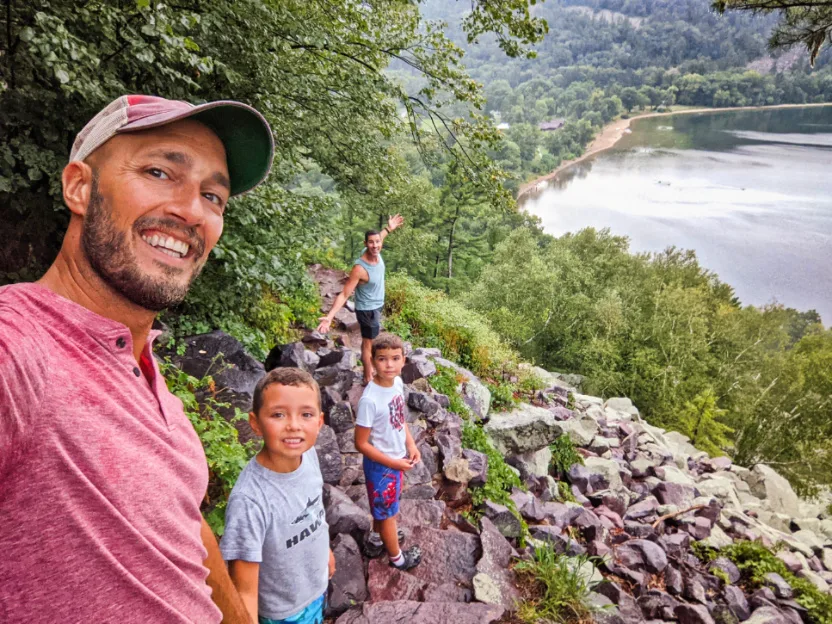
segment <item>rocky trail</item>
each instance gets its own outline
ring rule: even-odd
[[[752,590],[742,583],[738,566],[723,556],[706,565],[693,554],[697,543],[719,550],[739,540],[759,540],[767,546],[784,545],[777,555],[790,571],[828,594],[832,580],[832,519],[826,516],[824,503],[801,501],[786,481],[768,466],[738,467],[725,457],[711,458],[694,448],[685,436],[648,425],[628,398],[603,399],[582,394],[559,375],[535,369],[548,386],[536,394],[535,405],[521,404],[508,413],[489,413],[490,392],[472,373],[447,360],[435,349],[411,349],[402,375],[406,385],[409,425],[424,460],[405,475],[400,518],[407,544],[420,544],[424,555],[421,565],[405,573],[389,567],[385,557],[367,561],[358,547],[371,522],[360,457],[353,444],[355,411],[362,389],[356,354],[354,318],[347,310],[338,315],[335,341],[310,332],[301,342],[275,347],[268,364],[307,369],[320,382],[326,421],[316,444],[325,483],[325,504],[337,569],[331,584],[328,619],[339,624],[383,624],[405,621],[412,624],[484,624],[513,621],[517,601],[529,588],[520,586],[511,562],[532,556],[534,544],[548,543],[556,552],[593,557],[581,570],[593,588],[589,603],[597,607],[596,622],[648,622],[781,624],[810,621],[786,580],[774,572],[766,576],[766,586]],[[437,363],[457,371],[459,394],[500,453],[518,473],[526,489],[515,489],[510,496],[528,528],[527,545],[521,548],[522,523],[508,507],[486,501],[478,527],[460,513],[472,506],[469,488],[486,483],[489,468],[486,454],[462,447],[462,418],[448,410],[449,398],[433,391],[430,384]],[[254,385],[266,369],[221,331],[186,339],[187,349],[175,362],[192,374],[200,374],[219,352],[228,366],[213,377],[225,400],[248,410]],[[564,501],[552,470],[552,443],[567,435],[584,460],[569,467],[566,478],[576,503]],[[345,274],[313,267],[325,300],[331,303]],[[242,439],[251,438],[247,423],[237,422]]]

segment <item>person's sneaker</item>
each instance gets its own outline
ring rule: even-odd
[[[381,555],[384,551],[384,546],[379,534],[369,530],[365,535],[363,542],[363,547],[364,555],[368,558],[375,558]],[[405,540],[405,535],[401,528],[397,530],[398,544],[403,544]]]
[[[401,564],[397,565],[390,561],[389,565],[401,571],[409,570],[417,566],[421,561],[422,557],[422,553],[419,546],[411,546],[409,549],[402,551],[403,561]]]

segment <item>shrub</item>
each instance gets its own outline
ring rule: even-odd
[[[517,362],[517,355],[495,332],[484,317],[438,291],[427,288],[403,273],[393,273],[387,278],[385,310],[387,326],[400,328],[406,324],[409,328],[409,339],[420,346],[441,348],[444,356],[459,363],[478,375],[496,374]]]
[[[463,380],[454,370],[437,364],[437,373],[429,378],[431,386],[435,391],[448,396],[450,404],[449,409],[460,416],[467,418],[470,411],[458,391],[459,385]]]
[[[513,384],[508,383],[498,384],[487,383],[485,384],[491,393],[491,409],[495,410],[504,411],[511,409],[519,402],[514,395],[516,388]]]
[[[796,601],[807,609],[810,622],[818,624],[827,624],[832,622],[832,596],[821,592],[808,580],[795,576],[775,554],[759,542],[742,540],[718,550],[698,543],[693,544],[694,554],[705,562],[711,561],[721,556],[725,556],[735,563],[740,570],[744,582],[753,588],[763,585],[765,575],[771,572],[777,573],[785,579],[794,591]]]
[[[590,589],[587,581],[580,571],[583,566],[591,565],[589,559],[584,556],[571,558],[555,552],[549,544],[535,548],[534,561],[520,561],[514,569],[530,587],[537,597],[524,599],[518,606],[517,617],[526,624],[553,623],[592,623],[592,609],[588,603]]]
[[[574,444],[568,435],[560,435],[550,446],[552,457],[551,465],[553,473],[561,479],[567,474],[570,467],[575,464],[584,464],[583,457],[578,453]]]
[[[240,473],[256,451],[254,442],[244,445],[238,440],[238,432],[230,422],[217,411],[231,406],[215,400],[215,389],[213,379],[209,376],[198,379],[189,375],[171,363],[165,362],[159,365],[169,390],[183,402],[185,412],[201,441],[205,452],[209,470],[209,484],[202,510],[208,523],[216,534],[221,536],[224,531],[224,514],[229,494]],[[247,415],[235,407],[234,420],[245,420]]]

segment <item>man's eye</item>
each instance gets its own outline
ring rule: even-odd
[[[169,179],[169,176],[165,172],[160,169],[156,168],[148,168],[148,173],[152,176],[159,179]]]
[[[207,192],[209,193],[203,193],[203,196],[210,201],[215,204],[219,206],[222,206],[222,200],[220,197],[213,193]]]

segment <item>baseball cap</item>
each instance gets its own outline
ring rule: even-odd
[[[187,102],[146,95],[125,95],[116,99],[99,112],[76,136],[70,155],[70,161],[84,160],[95,150],[117,134],[132,132],[154,128],[187,118],[194,119],[206,125],[218,136],[225,148],[231,187],[229,193],[233,196],[249,190],[261,183],[269,173],[274,153],[274,143],[270,126],[263,116],[251,106],[235,101],[217,101],[196,105]]]

